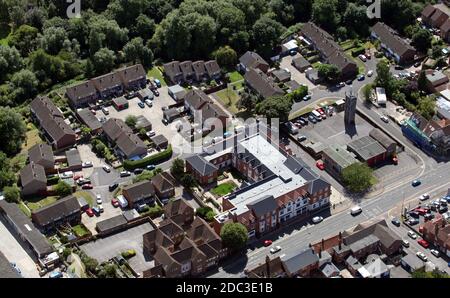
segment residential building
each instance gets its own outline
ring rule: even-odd
[[[424,262],[415,255],[411,254],[406,254],[401,260],[401,265],[406,271],[411,273],[417,270],[420,270],[425,268],[425,262]]]
[[[77,85],[67,88],[65,93],[71,107],[74,109],[91,105],[91,104],[95,104],[99,97],[99,95],[93,81],[89,80],[81,83]]]
[[[48,145],[44,143],[33,145],[28,151],[29,162],[32,163],[43,166],[46,171],[50,169],[53,169],[55,165],[55,160],[51,146]]]
[[[48,97],[44,96],[45,97],[38,97],[33,100],[30,105],[32,117],[38,122],[38,124],[43,130],[45,137],[51,146],[55,149],[60,149],[74,145],[76,142],[76,135],[74,131],[65,121],[64,116],[62,113],[53,103]]]
[[[113,97],[122,96],[124,89],[119,73],[110,73],[91,79],[98,92],[101,99],[107,99]]]
[[[286,69],[277,69],[279,70],[275,70],[271,73],[273,77],[274,77],[276,82],[282,82],[284,83],[290,80],[291,78],[291,73]]]
[[[163,150],[167,148],[169,143],[167,139],[164,135],[160,134],[150,138],[152,142],[158,150]]]
[[[154,201],[155,190],[153,185],[151,181],[145,180],[147,181],[143,181],[129,185],[124,187],[122,193],[125,198],[128,202],[129,208],[133,208],[142,204],[146,204],[153,205]]]
[[[444,254],[450,257],[450,226],[447,222],[441,215],[437,215],[436,218],[426,222],[423,225],[423,238],[432,243]]]
[[[269,70],[269,65],[260,55],[255,52],[249,51],[248,51],[240,57],[239,60],[238,70],[245,72],[249,71],[251,69],[258,69],[262,72],[265,73]]]
[[[137,92],[137,97],[142,101],[148,100],[152,100],[154,99],[154,95],[152,91],[150,89],[146,88],[142,89]]]
[[[164,212],[165,216],[173,221],[180,226],[185,226],[191,224],[194,219],[195,210],[188,204],[184,198],[181,197],[170,201],[164,206]]]
[[[358,68],[355,62],[348,58],[341,47],[335,42],[333,37],[328,33],[313,23],[309,22],[302,26],[300,33],[305,40],[307,40],[311,47],[318,51],[321,58],[325,63],[330,64],[336,65],[340,71],[341,75],[341,79],[346,79],[351,78],[356,76],[358,72]]]
[[[435,8],[435,9],[430,19],[428,24],[433,27],[436,28],[438,28],[442,26],[449,17],[447,14],[438,8]]]
[[[282,44],[281,49],[280,55],[283,56],[291,54],[291,55],[295,54],[298,50],[299,48],[298,43],[296,39],[292,39]]]
[[[304,162],[269,143],[262,135],[258,133],[237,142],[235,146],[213,154],[197,157],[200,170],[208,165],[212,172],[230,167],[234,168],[249,179],[248,185],[222,198],[222,208],[224,212],[215,217],[214,226],[216,231],[220,231],[221,226],[228,222],[239,222],[246,226],[250,237],[259,236],[277,229],[286,222],[298,218],[305,218],[318,211],[329,207],[329,197],[331,193],[330,184],[308,167]],[[210,164],[215,165],[213,169]]]
[[[146,87],[146,81],[147,79],[145,70],[141,64],[136,64],[131,66],[130,66],[119,69],[115,71],[119,76],[122,83],[125,89],[131,89],[136,90],[141,89]]]
[[[81,221],[81,209],[78,201],[76,197],[72,195],[60,199],[55,202],[38,209],[32,212],[31,216],[32,220],[38,228],[44,232],[48,232],[58,228],[59,227],[66,224],[75,225],[79,224]]]
[[[441,71],[431,70],[427,70],[425,75],[426,79],[427,88],[431,93],[435,93],[447,90],[447,83],[449,82],[449,78]]]
[[[211,60],[206,62],[202,61],[185,61],[181,62],[177,61],[173,61],[169,63],[164,64],[164,72],[165,74],[173,84],[180,84],[184,82],[188,82],[189,83],[195,80],[195,81],[200,82],[207,79],[211,80],[220,79],[221,75],[221,70],[216,60]]]
[[[136,123],[135,128],[138,132],[141,129],[146,129],[144,130],[148,131],[152,130],[152,125],[150,121],[143,115],[141,115],[136,117]]]
[[[34,225],[31,221],[19,208],[17,204],[13,203],[9,203],[4,200],[0,200],[0,216],[11,226],[13,231],[17,234],[18,238],[39,258],[42,258],[53,252],[52,247],[48,241],[45,237]]]
[[[190,173],[200,184],[204,185],[212,183],[217,180],[218,174],[218,168],[213,164],[208,161],[202,156],[197,155],[193,155],[193,156],[186,158],[186,172]]]
[[[199,124],[203,127],[213,130],[215,127],[215,122],[218,118],[222,126],[222,130],[226,128],[226,124],[228,117],[228,115],[221,107],[214,103],[212,101],[203,91],[197,89],[193,89],[186,94],[184,102],[185,108],[190,115],[194,117],[194,122]]]
[[[220,79],[222,75],[220,67],[218,64],[216,60],[210,60],[204,63],[208,77],[212,80],[216,80]]]
[[[342,171],[349,166],[353,164],[358,162],[355,155],[344,148],[344,147],[334,144],[326,148],[322,152],[322,160],[324,164],[326,171],[336,178],[340,179]]]
[[[288,277],[292,277],[299,276],[305,277],[309,276],[312,271],[318,269],[319,265],[319,258],[312,248],[306,248],[297,252],[280,256]]]
[[[79,149],[73,148],[69,150],[68,149],[65,153],[68,167],[67,165],[67,168],[71,171],[81,171],[82,169],[82,162],[80,154],[78,150]]]
[[[182,73],[183,79],[183,81],[192,81],[194,77],[194,71],[192,67],[192,61],[184,61],[178,64]]]
[[[106,136],[108,140],[115,148],[117,153],[123,157],[129,159],[139,156],[145,155],[147,152],[147,147],[143,141],[136,135],[132,131],[121,119],[109,118],[103,125],[103,131]]]
[[[76,113],[80,121],[85,125],[91,130],[93,134],[97,134],[101,133],[102,129],[102,124],[94,114],[89,108],[85,108],[83,109],[78,109]]]
[[[175,196],[175,180],[170,173],[166,172],[162,172],[152,177],[151,181],[155,189],[155,191],[158,197],[162,200],[167,200],[172,197]]]
[[[200,60],[201,61],[196,61],[192,63],[192,67],[194,72],[194,77],[197,82],[201,82],[207,79],[207,72],[204,61]]]
[[[431,26],[431,18],[432,16],[435,12],[437,8],[436,8],[431,4],[429,4],[425,6],[421,13],[421,16],[422,22],[430,26]]]
[[[311,65],[309,61],[305,59],[302,55],[298,54],[293,59],[291,63],[295,68],[301,72],[305,72],[307,69],[311,67]]]
[[[286,270],[280,257],[278,256],[272,259],[267,255],[265,262],[260,264],[256,267],[246,271],[247,277],[252,278],[279,278],[287,276]]]
[[[407,42],[402,38],[391,28],[382,22],[378,22],[372,27],[371,32],[371,38],[381,41],[381,48],[384,52],[386,56],[391,57],[399,64],[404,64],[410,62],[414,60],[416,54],[416,50]]]
[[[323,78],[319,76],[318,71],[319,70],[312,68],[310,68],[306,70],[305,73],[306,78],[312,82],[314,84],[318,84],[322,82],[323,80]]]
[[[377,164],[386,160],[388,156],[386,148],[380,145],[376,140],[369,136],[365,136],[361,138],[354,140],[347,144],[347,150],[354,153],[360,161],[367,163],[369,166],[373,166]]]
[[[116,141],[123,132],[130,133],[132,133],[132,130],[126,124],[123,120],[114,118],[109,118],[103,125],[103,131],[109,142],[113,143],[117,142]]]
[[[180,62],[178,61],[171,61],[173,62],[166,63],[163,65],[164,71],[165,76],[169,79],[172,84],[179,84],[183,82],[183,74],[180,67]]]
[[[20,177],[21,191],[23,196],[38,194],[45,194],[47,189],[47,180],[44,167],[41,165],[33,163],[35,162],[31,162],[21,169],[20,173]]]
[[[284,92],[272,79],[259,69],[252,69],[247,70],[244,76],[245,82],[254,92],[263,98],[266,98],[274,96],[279,96],[284,94]]]

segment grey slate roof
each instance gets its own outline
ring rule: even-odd
[[[377,128],[375,128],[370,131],[369,136],[370,136],[383,146],[385,148],[387,148],[393,145],[396,145],[396,142],[380,130]]]
[[[103,128],[104,132],[111,140],[116,141],[120,135],[124,132],[132,133],[132,130],[126,124],[123,120],[114,118],[110,118],[103,124]]]
[[[379,37],[382,43],[383,43],[397,54],[401,56],[408,51],[415,51],[415,49],[411,46],[403,39],[399,36],[397,34],[394,30],[382,22],[378,22],[372,27],[372,31]]]
[[[185,102],[194,109],[197,110],[201,108],[201,107],[209,102],[211,102],[211,100],[203,91],[196,89],[194,89],[190,91],[185,95]]]
[[[46,183],[47,181],[46,175],[45,172],[44,167],[38,164],[31,162],[31,163],[26,165],[25,167],[21,169],[20,174],[20,178],[22,186],[25,187],[30,183],[36,180],[39,181]]]
[[[86,108],[77,111],[77,114],[83,123],[88,127],[93,130],[96,130],[102,127],[102,124],[98,119],[91,111],[90,109]]]
[[[136,134],[127,132],[122,132],[119,136],[116,141],[117,146],[123,153],[127,157],[131,157],[137,155],[142,155],[146,153],[147,152],[147,148],[145,144]]]
[[[143,80],[146,79],[146,73],[142,65],[140,64],[137,64],[130,66],[119,69],[115,72],[120,76],[121,81],[126,84],[128,84],[139,80]]]
[[[65,152],[65,154],[67,158],[67,162],[70,167],[75,166],[81,166],[82,164],[82,162],[78,149],[70,149]]]
[[[314,252],[312,248],[307,248],[298,252],[285,255],[281,257],[282,262],[283,262],[287,269],[291,274],[295,274],[308,266],[313,264],[319,261],[318,256]]]
[[[168,140],[167,139],[164,135],[160,134],[151,138],[151,141],[158,147],[160,147],[164,145],[164,144],[168,144]]]
[[[354,154],[348,151],[344,148],[338,145],[334,144],[333,144],[323,150],[323,154],[324,153],[329,157],[343,169],[344,169],[354,163],[358,162]]]
[[[253,89],[260,95],[265,98],[277,95],[283,95],[284,91],[264,73],[258,69],[251,69],[245,73],[244,78],[247,84]]]
[[[262,64],[268,66],[268,64],[260,55],[255,52],[249,51],[248,50],[245,54],[240,57],[239,62],[248,68],[257,68],[259,64],[260,65]]]
[[[115,216],[105,220],[98,222],[97,221],[96,228],[99,233],[101,233],[116,227],[119,226],[127,224],[127,220],[125,218],[122,214]]]
[[[186,157],[186,162],[190,164],[194,169],[202,175],[205,176],[212,174],[213,172],[218,170],[218,168],[213,164],[207,161],[204,157],[198,155],[194,155],[187,158]]]
[[[67,217],[75,213],[80,211],[80,205],[76,197],[72,195],[68,196],[58,200],[57,201],[32,212],[33,218],[39,226],[44,226],[64,217]]]
[[[40,143],[35,145],[29,149],[28,153],[30,162],[33,162],[37,164],[49,163],[54,164],[55,161],[52,149],[49,145],[44,143]]]
[[[299,55],[293,58],[292,62],[296,68],[298,68],[302,69],[307,68],[311,66],[310,62],[303,57],[302,55]]]
[[[154,187],[151,182],[152,181],[145,180],[147,181],[143,181],[136,183],[132,184],[123,188],[123,191],[126,191],[128,196],[126,197],[129,199],[133,202],[139,201],[139,200],[153,196],[154,196],[155,192]]]
[[[284,69],[279,69],[272,72],[272,75],[280,81],[282,81],[289,80],[291,77],[291,73]]]
[[[365,161],[382,154],[387,151],[386,150],[386,149],[370,136],[365,136],[361,138],[353,141],[347,144],[348,149],[352,151],[362,159]]]
[[[122,86],[121,76],[117,73],[109,73],[92,79],[93,84],[94,84],[99,92],[101,92],[114,88],[118,86]]]
[[[255,214],[255,215],[259,217],[264,215],[277,209],[278,206],[276,201],[274,197],[270,195],[271,196],[267,195],[259,199],[248,204],[249,209],[253,210]]]
[[[66,95],[69,99],[71,101],[76,105],[77,105],[79,99],[85,98],[87,97],[94,96],[97,92],[97,91],[92,81],[89,80],[81,83],[77,85],[70,87],[69,86],[66,90]]]
[[[4,200],[0,200],[0,211],[2,210],[13,224],[15,229],[20,233],[21,237],[24,237],[37,253],[39,256],[43,256],[52,252],[53,250],[51,246],[45,237],[41,233],[33,224],[29,218],[25,216],[23,212],[18,208],[17,204],[9,203]]]
[[[321,271],[324,276],[328,278],[336,274],[337,273],[339,274],[340,271],[339,270],[333,263],[327,263],[322,266],[321,267]]]
[[[206,62],[205,63],[205,67],[207,72],[210,77],[214,76],[220,73],[221,71],[221,70],[216,60],[210,60]]]

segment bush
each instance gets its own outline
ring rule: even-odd
[[[142,213],[140,214],[143,216],[148,216],[153,219],[154,218],[156,218],[160,216],[164,213],[163,209],[158,205],[153,206],[155,207],[150,207],[145,211]]]
[[[351,50],[351,55],[354,57],[356,57],[361,54],[364,54],[366,49],[364,48],[366,47],[361,47]]]
[[[140,160],[125,160],[123,163],[124,168],[127,170],[133,170],[137,168],[143,168],[147,166],[147,165],[154,164],[160,161],[170,158],[172,155],[172,148],[170,144],[167,149],[154,155],[145,158]]]
[[[128,259],[135,256],[136,255],[136,251],[134,249],[130,249],[130,250],[125,251],[121,253],[122,257],[126,259]]]
[[[201,216],[199,217],[205,218],[208,212],[213,211],[211,207],[201,207],[196,209],[196,215]]]
[[[54,175],[56,176],[53,176],[47,179],[47,184],[49,185],[53,185],[57,184],[60,180],[60,177],[58,175]]]

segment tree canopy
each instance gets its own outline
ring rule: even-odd
[[[355,193],[358,193],[366,191],[373,185],[374,181],[373,171],[367,164],[358,162],[351,165],[345,168],[341,173],[342,179],[348,190]]]
[[[220,235],[225,246],[229,248],[234,251],[242,249],[246,244],[248,240],[248,232],[245,226],[240,223],[234,223],[230,222],[232,223],[227,223],[221,228]]]
[[[22,119],[21,115],[16,112],[12,109],[8,107],[0,107],[0,138],[3,140],[0,144],[0,151],[1,151],[9,155],[17,154],[21,148],[21,146],[25,139],[26,127]]]

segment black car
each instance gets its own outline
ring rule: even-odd
[[[415,218],[412,218],[408,220],[409,225],[415,225],[419,223],[419,220]]]
[[[307,125],[307,123],[304,119],[300,118],[296,121],[299,123],[303,126]]]
[[[159,96],[160,95],[158,90],[157,89],[153,89],[152,92],[153,92],[155,96]]]
[[[167,119],[163,118],[162,119],[162,123],[167,126],[169,123],[169,121]]]
[[[401,223],[400,222],[397,218],[393,218],[391,222],[393,223],[391,224],[393,224],[398,227],[399,227]]]
[[[134,174],[141,174],[143,171],[143,169],[141,168],[137,168],[134,170]]]
[[[395,68],[395,70],[404,70],[404,67],[399,65],[396,65]]]
[[[434,218],[434,215],[432,214],[425,214],[424,217],[425,220],[430,220]]]
[[[444,206],[440,206],[439,209],[439,213],[442,213],[440,214],[447,212],[448,211],[448,207]]]
[[[114,191],[118,186],[119,184],[118,183],[114,183],[114,184],[109,185],[109,187],[108,187],[110,192]]]
[[[353,81],[354,80],[348,80],[345,82],[347,85],[351,85]]]
[[[414,67],[420,67],[421,63],[422,62],[416,62],[414,65]]]
[[[415,211],[411,211],[410,213],[409,211],[409,214],[411,217],[418,218],[420,217],[420,214],[419,213]]]

